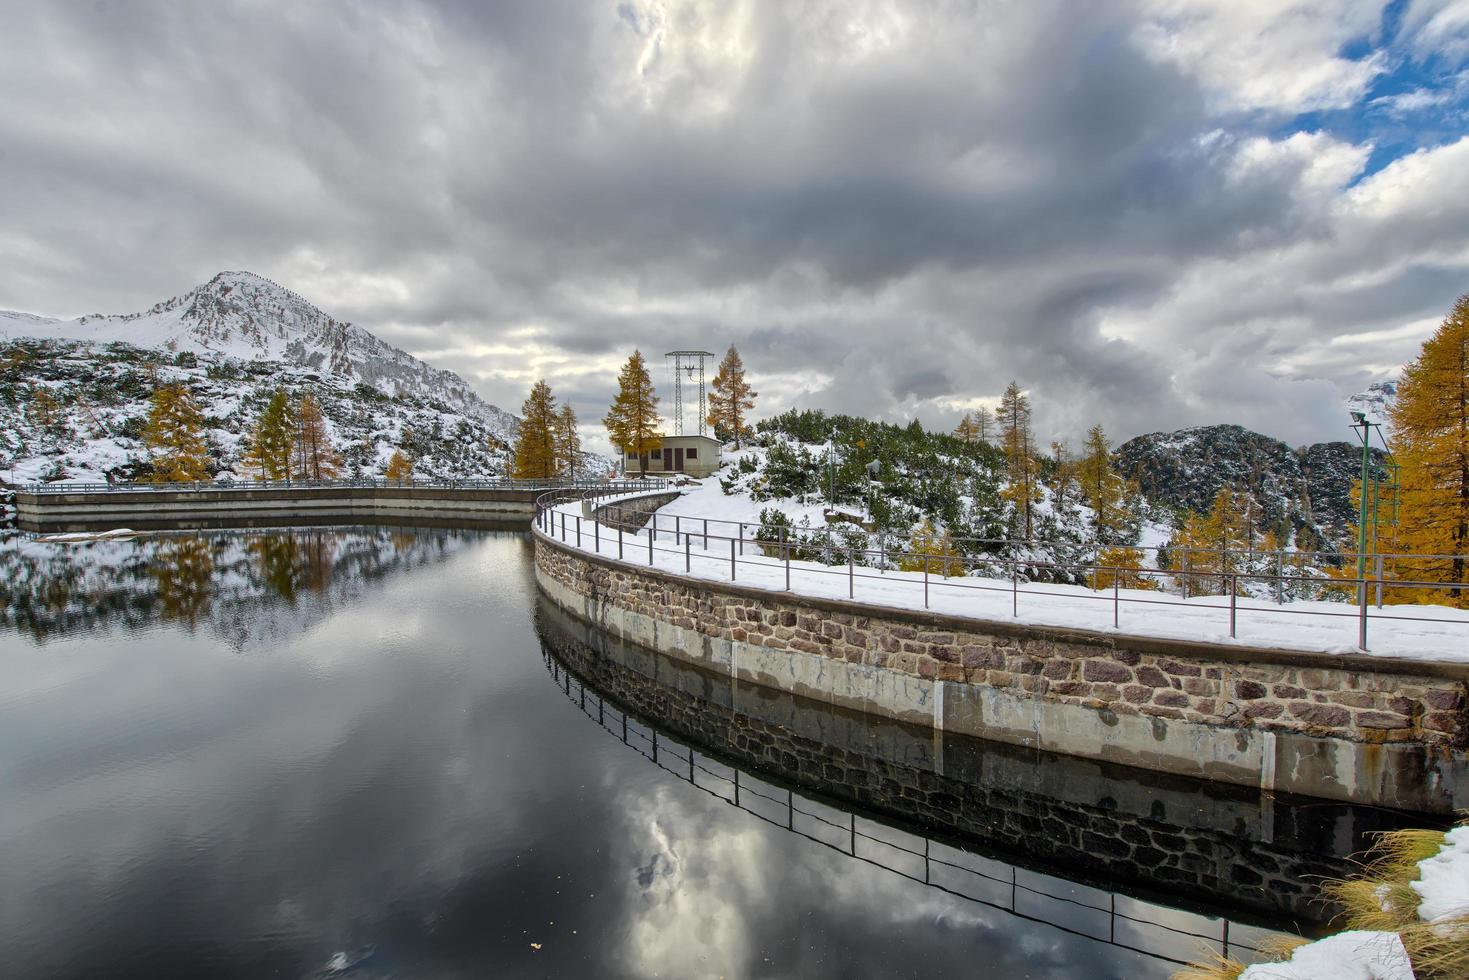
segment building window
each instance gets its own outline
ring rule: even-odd
[[[698,451],[696,447],[691,447],[686,450],[686,459],[698,459]]]
[[[651,459],[658,460],[662,459],[662,449],[653,449],[650,454]]]
[[[626,457],[630,460],[635,460],[638,458],[636,452],[628,452]]]

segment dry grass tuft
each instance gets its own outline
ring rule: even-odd
[[[1328,882],[1323,887],[1324,896],[1342,907],[1340,918],[1344,929],[1395,932],[1400,936],[1418,980],[1463,980],[1469,976],[1469,916],[1433,924],[1422,922],[1417,915],[1421,899],[1410,885],[1418,879],[1420,862],[1438,854],[1445,841],[1443,830],[1407,829],[1380,833],[1364,856],[1363,872],[1348,880]],[[1175,973],[1172,980],[1237,980],[1246,966],[1213,953],[1211,958]],[[1261,951],[1268,960],[1283,961],[1308,940],[1291,937]]]
[[[1248,965],[1223,956],[1216,951],[1210,950],[1206,960],[1189,965],[1172,974],[1171,980],[1237,980]]]
[[[1417,980],[1462,980],[1469,975],[1469,916],[1432,924],[1419,923],[1399,931]]]

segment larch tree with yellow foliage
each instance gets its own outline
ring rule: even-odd
[[[546,381],[540,379],[533,386],[529,395],[522,405],[522,415],[515,444],[513,476],[518,479],[537,480],[549,479],[558,475],[557,431],[559,423],[553,393]]]
[[[1124,509],[1127,488],[1126,481],[1112,466],[1110,445],[1102,426],[1094,425],[1087,433],[1082,455],[1076,466],[1076,478],[1081,487],[1083,502],[1093,511],[1093,536],[1098,544],[1112,545],[1122,543],[1131,517]]]
[[[937,531],[931,521],[926,520],[912,532],[907,552],[899,561],[899,569],[907,571],[922,571],[927,569],[930,574],[937,574],[945,577],[965,575],[964,562],[956,549],[947,530]]]
[[[152,455],[151,482],[191,482],[209,479],[207,445],[205,440],[203,417],[187,388],[182,383],[171,383],[158,386],[152,395],[150,411],[142,435],[142,441]]]
[[[637,460],[640,475],[646,474],[648,453],[663,447],[658,430],[660,420],[657,411],[658,402],[644,358],[636,349],[619,374],[619,390],[609,411],[603,420],[611,442],[624,455],[633,454]]]
[[[302,479],[315,480],[332,479],[341,474],[341,460],[333,448],[323,412],[319,402],[308,392],[301,400],[296,412],[296,476]]]
[[[402,449],[398,448],[393,452],[383,474],[387,480],[402,484],[411,483],[414,471],[414,465],[412,459],[404,453]]]
[[[743,362],[735,346],[731,345],[721,362],[712,383],[712,391],[708,397],[709,410],[707,420],[717,433],[727,433],[734,441],[734,448],[739,449],[743,438],[749,433],[748,412],[753,410],[756,393],[746,380]]]
[[[1223,486],[1217,493],[1208,514],[1189,513],[1173,538],[1170,553],[1173,569],[1183,574],[1187,594],[1228,594],[1229,575],[1250,573],[1238,556],[1251,544],[1247,515],[1248,498],[1245,493]]]
[[[1403,551],[1426,555],[1445,555],[1453,557],[1414,559],[1398,566],[1399,576],[1440,583],[1469,584],[1469,466],[1469,294],[1460,297],[1437,331],[1425,342],[1417,359],[1407,366],[1398,387],[1397,399],[1390,411],[1395,457],[1400,467],[1399,475],[1397,544]],[[1457,589],[1449,596],[1456,605],[1469,605],[1469,591]]]
[[[1034,450],[1031,428],[1031,410],[1029,400],[1013,379],[1003,394],[997,413],[1000,430],[1001,448],[1005,454],[1007,466],[1007,484],[1002,496],[1013,504],[1018,528],[1023,534],[1024,540],[1029,541],[1033,533],[1033,508],[1040,499],[1038,483],[1038,468]]]

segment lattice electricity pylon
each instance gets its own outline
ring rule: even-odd
[[[675,435],[683,435],[684,397],[684,387],[696,383],[698,392],[697,409],[698,417],[697,434],[701,436],[706,434],[707,407],[706,400],[705,360],[714,356],[712,352],[689,350],[667,352],[664,357],[673,359],[674,393],[674,419]]]

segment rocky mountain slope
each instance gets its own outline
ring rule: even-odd
[[[213,469],[222,474],[246,475],[240,465],[240,440],[274,390],[284,388],[294,396],[311,391],[322,404],[335,445],[351,474],[377,475],[396,447],[410,452],[420,474],[463,477],[500,475],[506,470],[517,418],[480,398],[458,375],[429,366],[353,324],[334,319],[289,289],[247,272],[224,272],[196,288],[136,314],[87,316],[67,321],[0,311],[0,477],[13,481],[127,479],[147,474],[147,457],[139,440],[151,393],[158,384],[179,380],[190,388],[206,417]],[[605,472],[606,461],[588,456],[587,469]]]
[[[1323,542],[1341,541],[1356,518],[1350,490],[1361,469],[1361,447],[1345,442],[1330,442],[1295,448],[1281,441],[1234,425],[1212,425],[1138,436],[1117,448],[1116,463],[1122,475],[1137,479],[1152,506],[1180,510],[1206,511],[1220,488],[1227,486],[1248,490],[1254,502],[1257,527],[1310,532]]]

